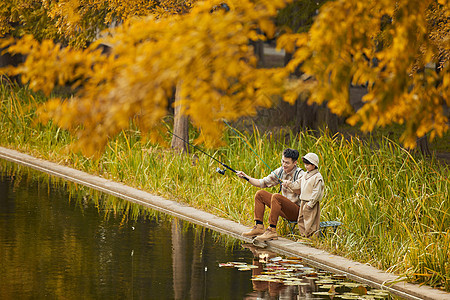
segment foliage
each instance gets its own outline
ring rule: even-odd
[[[11,0],[5,0],[0,10],[0,38],[9,35],[20,37],[29,33],[39,41],[49,39],[80,48],[96,39],[100,31],[114,25],[136,17],[143,17],[151,14],[157,17],[161,17],[188,12],[194,0],[179,1],[175,0],[156,1],[142,0],[105,0],[101,1],[89,0],[23,0],[19,1]]]
[[[450,104],[449,39],[449,11],[448,0],[406,1],[334,1],[325,3],[309,32],[301,34],[287,33],[278,37],[278,45],[288,52],[298,49],[287,69],[267,70],[256,68],[256,59],[248,45],[249,41],[273,37],[276,30],[273,22],[276,15],[280,24],[287,24],[295,31],[301,25],[290,22],[297,6],[307,5],[301,0],[277,14],[287,3],[281,0],[270,3],[266,1],[228,1],[225,10],[222,1],[200,1],[193,10],[193,1],[178,2],[174,0],[155,2],[139,0],[119,1],[66,0],[61,2],[29,0],[20,5],[11,1],[1,9],[0,26],[4,32],[12,30],[9,24],[20,19],[16,36],[31,32],[38,39],[67,40],[71,44],[80,45],[96,36],[101,29],[112,24],[123,24],[116,29],[103,33],[108,36],[98,41],[113,46],[113,54],[106,58],[94,50],[98,43],[85,50],[64,49],[48,41],[38,44],[28,37],[18,42],[12,49],[30,56],[26,64],[14,73],[23,73],[33,88],[41,88],[48,92],[56,84],[71,83],[82,88],[75,99],[59,105],[59,100],[52,101],[42,109],[43,121],[52,118],[64,128],[71,128],[81,140],[79,146],[89,155],[95,150],[103,149],[108,137],[112,137],[128,125],[130,119],[137,118],[145,130],[154,129],[166,113],[167,104],[177,83],[182,82],[183,98],[180,103],[202,133],[198,142],[206,141],[208,146],[221,144],[217,141],[224,128],[216,121],[222,118],[234,119],[244,115],[252,115],[258,107],[271,105],[271,96],[279,95],[292,104],[300,92],[311,92],[310,101],[319,103],[326,101],[333,112],[352,116],[347,120],[352,124],[359,124],[365,132],[392,123],[407,124],[401,139],[407,147],[414,147],[417,138],[430,133],[430,137],[441,136],[448,128],[448,118],[442,106]],[[351,84],[368,86],[368,94],[363,98],[365,105],[355,113],[349,102],[349,88]],[[306,77],[291,80],[283,87],[290,73],[300,66]],[[99,137],[90,139],[93,133]],[[65,36],[58,39],[58,33]]]
[[[314,1],[302,0],[294,0],[281,10],[278,12],[276,19],[276,24],[289,32],[307,32],[310,28],[319,9],[327,0],[318,0]]]
[[[284,0],[270,2],[260,1],[246,1],[230,2],[230,10],[220,9],[211,10],[220,5],[220,1],[199,2],[189,14],[157,19],[153,17],[130,21],[110,31],[108,36],[99,41],[113,46],[109,56],[101,55],[96,43],[83,50],[64,48],[47,40],[39,43],[29,35],[16,42],[9,40],[10,51],[28,54],[27,62],[15,70],[13,74],[24,74],[23,81],[28,81],[32,89],[40,89],[49,94],[57,84],[71,83],[73,87],[82,87],[75,98],[69,100],[53,99],[39,109],[41,121],[53,120],[61,127],[75,132],[80,141],[78,145],[88,157],[105,148],[108,139],[128,127],[130,119],[134,119],[144,132],[155,128],[167,114],[168,99],[173,96],[173,89],[180,83],[182,93],[180,102],[174,105],[182,105],[186,114],[202,132],[197,142],[205,142],[207,146],[218,145],[223,126],[217,121],[223,118],[232,120],[244,115],[254,115],[258,107],[271,106],[271,95],[280,95],[284,76],[283,70],[273,69],[259,69],[249,41],[264,38],[258,31],[262,30],[268,36],[273,36],[275,29],[272,20],[278,9],[284,5]]]
[[[430,137],[441,136],[448,128],[448,118],[445,114],[443,105],[450,106],[450,64],[448,59],[450,51],[450,33],[447,20],[450,16],[448,1],[421,0],[379,1],[338,0],[326,3],[321,9],[319,15],[308,33],[283,36],[279,41],[280,47],[298,48],[289,67],[292,71],[301,64],[301,70],[317,80],[310,90],[311,94],[310,101],[320,103],[326,100],[332,112],[339,114],[353,115],[348,121],[353,125],[361,122],[361,128],[366,131],[372,131],[375,127],[395,123],[406,124],[406,129],[401,137],[407,147],[415,147],[416,138],[431,132]],[[349,87],[351,85],[367,85],[369,93],[362,98],[365,103],[363,107],[355,113],[349,102]],[[297,87],[294,82],[292,90],[303,90],[304,86]],[[439,69],[428,67],[437,64]],[[290,100],[296,99],[295,93]]]

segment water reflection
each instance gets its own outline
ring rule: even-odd
[[[251,253],[240,247],[238,241],[199,227],[157,213],[109,196],[90,194],[85,188],[51,179],[29,170],[13,171],[3,163],[0,167],[0,268],[0,299],[42,298],[73,299],[232,299],[241,299],[252,290],[250,275],[242,273],[232,277],[219,271],[218,262],[225,260],[251,260]]]
[[[350,281],[343,275],[337,275],[321,271],[304,264],[302,259],[294,257],[284,258],[274,252],[256,247],[252,244],[242,244],[243,248],[249,249],[253,255],[253,259],[251,263],[241,262],[234,262],[220,263],[218,267],[236,269],[240,271],[251,271],[252,275],[253,291],[246,296],[246,299],[331,299],[335,298],[344,299],[392,299],[390,295],[387,291],[372,289],[366,285]]]

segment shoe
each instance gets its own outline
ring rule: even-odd
[[[264,226],[261,224],[257,224],[248,232],[246,232],[242,233],[242,236],[247,237],[253,237],[261,235],[265,232]]]
[[[264,233],[264,234],[261,235],[256,237],[255,239],[259,241],[275,240],[278,239],[278,234],[277,236],[276,228],[268,227]]]

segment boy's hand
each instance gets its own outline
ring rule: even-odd
[[[291,181],[285,180],[283,180],[281,184],[282,184],[283,187],[289,188],[291,184]]]

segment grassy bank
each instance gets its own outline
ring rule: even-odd
[[[319,154],[322,164],[320,169],[326,183],[326,192],[322,205],[322,220],[338,220],[344,223],[336,234],[314,242],[314,246],[405,276],[409,281],[429,284],[450,291],[450,201],[449,167],[441,164],[434,160],[415,157],[391,140],[383,139],[371,143],[357,138],[347,139],[340,135],[332,136],[325,132],[318,137],[306,132],[296,136],[289,132],[260,134],[256,129],[251,133],[245,135],[255,151],[269,166],[276,168],[280,162],[280,154],[285,147],[297,148],[302,154],[311,151]],[[247,225],[252,225],[253,194],[258,190],[228,171],[224,177],[214,171],[219,164],[201,153],[182,155],[141,140],[140,132],[136,128],[125,131],[111,141],[102,157],[95,161],[67,151],[67,145],[73,141],[67,132],[51,125],[33,125],[35,105],[44,101],[44,97],[30,92],[26,89],[10,88],[4,85],[0,89],[1,101],[0,124],[1,128],[0,145],[18,150],[84,171],[122,182],[147,191],[186,203],[192,206]],[[235,169],[242,170],[254,177],[262,177],[271,172],[233,132],[229,132],[227,138],[228,146],[209,153]],[[287,234],[287,228],[281,225],[279,231]],[[285,135],[291,136],[286,143]]]

